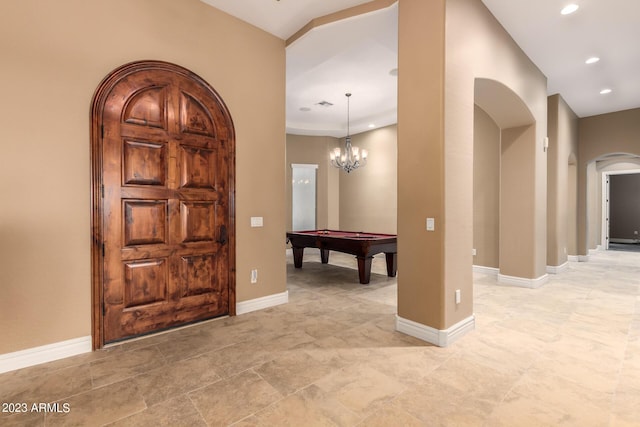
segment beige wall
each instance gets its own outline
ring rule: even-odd
[[[587,250],[596,249],[601,239],[601,222],[602,178],[601,174],[597,171],[597,162],[592,162],[587,165],[587,193],[586,197],[587,205],[587,221],[588,225],[587,234]]]
[[[287,135],[286,155],[287,159],[287,229],[291,230],[291,163],[318,164],[317,203],[317,228],[323,228],[396,234],[397,227],[397,126],[393,125],[352,136],[352,144],[370,152],[367,165],[348,174],[330,165],[328,153],[332,148],[344,146],[344,138],[340,139],[326,136],[309,136]]]
[[[445,329],[444,262],[444,242],[446,225],[444,215],[444,92],[445,0],[399,0],[398,67],[399,71],[398,90],[398,305],[398,316],[437,329]],[[435,231],[429,233],[424,229],[427,216],[435,219]],[[469,299],[466,311],[470,315],[472,305]],[[469,271],[472,266],[469,257]]]
[[[473,263],[475,265],[495,268],[499,268],[499,233],[500,181],[500,129],[487,113],[476,105],[474,109],[473,184],[473,246],[476,252]]]
[[[578,234],[577,217],[578,195],[578,175],[577,156],[572,156],[569,160],[567,178],[567,256],[578,256]]]
[[[352,145],[368,150],[369,156],[367,165],[348,174],[340,171],[340,229],[344,230],[374,232],[396,234],[397,230],[397,126],[393,125],[352,136]],[[344,144],[344,139],[340,139],[340,145]]]
[[[236,131],[236,154],[237,300],[241,301],[285,291],[284,239],[285,225],[284,157],[285,145],[285,42],[195,0],[114,0],[100,3],[84,0],[1,2],[0,7],[0,91],[2,98],[0,109],[3,154],[0,158],[0,284],[2,295],[0,299],[0,354],[91,335],[90,220],[90,177],[89,110],[94,90],[110,71],[127,62],[144,59],[166,60],[183,66],[202,76],[218,91],[231,113]],[[250,216],[264,216],[264,228],[250,228]],[[260,283],[250,285],[250,270],[258,267]]]
[[[446,236],[445,241],[445,298],[448,326],[471,314],[471,305],[454,306],[453,292],[457,288],[462,288],[463,302],[468,302],[472,295],[471,251],[472,247],[473,201],[473,123],[475,96],[474,87],[478,78],[493,81],[507,88],[510,96],[519,98],[530,121],[535,122],[525,157],[517,159],[530,165],[522,164],[522,169],[529,167],[529,173],[524,183],[530,191],[522,202],[530,205],[532,209],[522,218],[500,218],[501,228],[516,222],[529,224],[529,229],[520,228],[520,243],[531,247],[532,257],[518,261],[526,264],[515,266],[516,276],[525,277],[525,272],[532,272],[534,278],[544,275],[546,267],[546,157],[542,150],[542,140],[546,133],[546,78],[520,49],[479,0],[448,0],[446,12],[446,38],[445,136],[445,207]],[[491,116],[503,130],[527,124],[519,120]],[[500,258],[501,269],[504,260]],[[501,235],[501,239],[509,237]]]
[[[535,242],[531,233],[535,230],[534,215],[536,204],[541,201],[531,196],[535,191],[533,177],[535,173],[533,162],[522,160],[532,157],[534,134],[534,127],[529,125],[502,130],[501,135],[500,209],[500,245],[499,249],[500,269],[500,274],[513,277],[528,278],[536,278],[540,276],[535,266]]]
[[[601,221],[597,218],[597,204],[591,201],[599,198],[597,186],[599,180],[592,175],[597,173],[594,166],[591,173],[593,184],[588,188],[588,165],[612,153],[622,153],[640,155],[639,137],[640,133],[640,109],[633,109],[579,119],[578,126],[579,137],[578,174],[578,255],[587,255],[589,248],[593,248],[599,233],[596,221]]]
[[[544,275],[546,270],[546,156],[541,147],[547,124],[546,78],[519,48],[479,0],[460,0],[436,1],[400,0],[399,5],[398,184],[398,225],[399,253],[398,312],[401,317],[439,329],[447,328],[472,315],[473,179],[474,85],[477,78],[499,82],[520,99],[534,124],[527,136],[529,140],[525,159],[528,169],[526,203],[531,209],[524,213],[528,229],[522,230],[523,218],[509,218],[521,231],[521,244],[531,248],[531,256],[518,267],[516,275],[534,278]],[[435,217],[436,232],[425,232],[425,217]],[[514,128],[525,123],[500,123],[502,129]],[[462,304],[455,304],[455,289],[461,289]]]
[[[547,266],[558,266],[563,264],[568,260],[569,246],[573,247],[571,254],[575,254],[576,216],[576,210],[575,167],[570,169],[569,165],[570,161],[574,163],[577,156],[578,134],[578,117],[559,94],[548,97],[548,127],[549,147],[547,151],[548,165],[547,216],[548,225],[547,248]]]
[[[292,171],[291,164],[317,164],[317,191],[316,195],[317,203],[317,228],[339,229],[339,211],[340,207],[339,190],[339,171],[331,166],[329,162],[329,151],[340,144],[339,138],[325,136],[304,136],[287,134],[286,139],[286,191],[287,203],[286,208],[287,230],[292,230]]]

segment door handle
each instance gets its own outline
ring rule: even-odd
[[[227,243],[228,237],[227,229],[225,225],[221,225],[219,228],[218,238],[217,242],[221,245],[225,245]]]

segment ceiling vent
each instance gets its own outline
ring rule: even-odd
[[[325,107],[329,107],[334,105],[334,104],[324,100],[316,104]]]

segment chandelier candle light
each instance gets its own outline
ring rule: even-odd
[[[357,147],[352,147],[351,143],[351,139],[349,131],[349,100],[352,93],[346,93],[347,101],[347,134],[345,140],[345,150],[343,154],[338,146],[330,152],[330,161],[333,166],[341,169],[348,173],[358,168],[366,165],[368,155],[367,150],[361,150]]]

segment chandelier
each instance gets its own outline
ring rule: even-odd
[[[346,93],[347,101],[347,135],[345,139],[345,143],[344,154],[338,146],[330,152],[330,161],[332,166],[339,168],[348,173],[358,168],[366,165],[368,155],[367,150],[361,150],[357,147],[353,147],[351,144],[351,138],[349,132],[349,100],[352,93]]]

